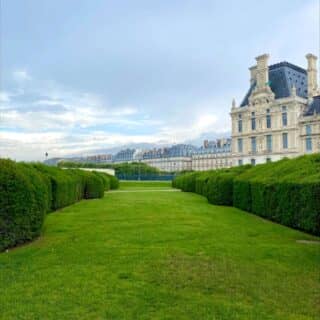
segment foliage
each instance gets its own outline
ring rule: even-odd
[[[104,194],[105,189],[106,191],[110,189],[110,181],[108,177],[104,177],[103,174],[96,172],[83,171],[79,170],[84,179],[84,199],[102,198]]]
[[[17,164],[10,160],[0,159],[0,252],[8,247],[16,245],[32,239],[40,234],[45,215],[49,211],[50,197],[50,188],[49,181],[31,167],[23,164]]]
[[[103,173],[93,173],[75,169],[69,170],[65,170],[55,167],[51,167],[38,163],[31,164],[21,163],[16,163],[10,160],[0,160],[0,251],[5,249],[25,242],[34,238],[39,235],[42,227],[45,215],[48,212],[53,211],[74,203],[82,199],[101,198],[104,194],[104,190],[110,190],[111,177]],[[113,183],[116,184],[114,177]]]
[[[52,201],[51,210],[53,211],[71,204],[78,201],[83,198],[85,184],[83,176],[79,170],[65,170],[55,167],[48,166],[38,163],[33,165],[38,171],[49,178],[51,183],[52,197]]]
[[[206,171],[202,172],[196,177],[195,186],[195,192],[198,194],[205,196],[207,196],[208,189],[207,188],[207,183],[210,177],[214,172],[213,170],[209,171]]]
[[[218,205],[233,205],[233,182],[236,177],[243,172],[247,170],[252,166],[246,164],[246,166],[242,166],[225,169],[222,169],[211,172],[211,174],[207,181],[206,191],[206,195],[210,203]]]
[[[119,187],[119,180],[116,176],[105,174],[109,177],[110,181],[110,188],[111,190],[118,189]]]
[[[320,233],[320,154],[302,156],[293,160],[285,159],[277,162],[259,165],[244,173],[235,179],[234,186],[234,205],[240,208],[285,225],[319,235]]]
[[[200,174],[200,172],[189,172],[191,173],[182,174],[175,177],[172,182],[172,187],[180,189],[186,192],[195,192],[196,184],[196,179]]]
[[[107,191],[111,189],[111,179],[109,178],[110,176],[102,172],[94,171],[90,172],[94,174],[101,180],[101,181],[103,185],[104,189],[104,191]],[[86,172],[88,172],[87,170]]]

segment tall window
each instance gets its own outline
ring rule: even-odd
[[[306,140],[306,151],[308,152],[312,151],[312,139],[311,137],[307,137]]]
[[[306,151],[308,152],[312,151],[312,139],[311,135],[312,133],[312,129],[311,125],[307,124],[309,125],[306,125],[306,136],[307,134],[306,141]]]
[[[240,138],[238,140],[238,152],[241,153],[243,152],[243,140],[244,139]]]
[[[270,109],[267,109],[266,124],[267,128],[271,128],[271,120]]]
[[[307,125],[306,126],[306,135],[311,135],[312,133],[312,129],[310,124],[309,124]]]
[[[287,126],[288,121],[287,116],[287,108],[288,107],[284,106],[282,108],[282,124],[284,127]]]
[[[256,153],[256,137],[251,137],[251,147],[252,153]]]
[[[270,152],[272,151],[272,135],[267,135],[266,138],[266,143],[267,151]]]
[[[251,128],[252,130],[256,130],[256,123],[255,112],[252,112],[251,117]]]
[[[283,145],[283,149],[287,149],[288,147],[288,133],[283,133],[282,136]]]
[[[251,165],[255,166],[256,162],[256,160],[255,159],[251,159]]]
[[[243,160],[241,159],[238,160],[238,164],[239,166],[243,165]]]
[[[243,130],[242,125],[242,116],[240,113],[238,116],[238,132],[242,132],[242,128]]]

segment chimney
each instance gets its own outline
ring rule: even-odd
[[[250,74],[250,83],[252,86],[255,81],[256,83],[257,78],[257,66],[256,65],[249,68]]]
[[[269,79],[268,64],[269,55],[268,54],[264,54],[257,57],[256,56],[257,66],[256,76],[257,78],[257,90],[265,88],[268,84]]]
[[[318,87],[317,82],[317,57],[314,55],[310,53],[306,55],[306,56],[308,63],[307,73],[308,81],[308,97],[311,98],[315,95],[316,95]]]

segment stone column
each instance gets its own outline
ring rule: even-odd
[[[249,68],[250,74],[250,84],[252,85],[253,83],[257,81],[257,66],[255,66],[257,65],[253,66]]]
[[[317,57],[314,55],[310,53],[306,55],[306,56],[308,63],[307,73],[308,79],[308,97],[311,98],[317,93],[317,86],[318,88],[317,81]]]
[[[257,90],[262,89],[268,86],[269,77],[268,66],[268,62],[269,56],[268,54],[264,54],[257,57],[256,56],[257,66]]]

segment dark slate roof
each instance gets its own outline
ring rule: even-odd
[[[320,95],[314,97],[313,98],[312,102],[308,105],[306,112],[305,111],[304,116],[309,116],[315,114],[313,113],[320,114]]]
[[[282,62],[269,66],[269,76],[270,88],[275,95],[275,99],[289,97],[291,93],[291,88],[295,85],[298,97],[299,96],[307,99],[307,74],[306,70],[302,68],[292,64],[288,62]],[[248,105],[248,100],[251,93],[255,87],[257,83],[253,83],[250,88],[240,106],[241,107]]]

